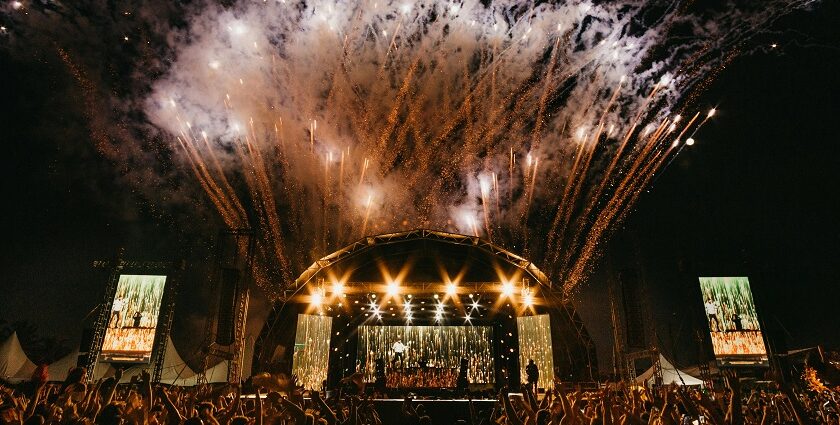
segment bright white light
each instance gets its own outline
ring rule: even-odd
[[[531,294],[527,294],[523,299],[523,301],[526,307],[529,307],[533,305],[533,297]]]
[[[672,147],[677,147],[680,143],[680,141],[681,140],[677,139],[673,141]]]
[[[343,283],[339,281],[335,281],[332,285],[332,292],[334,296],[340,296],[345,293],[344,292],[345,288]]]
[[[237,35],[241,35],[246,33],[247,31],[247,27],[241,22],[235,22],[228,26],[228,29],[232,34]]]
[[[209,67],[215,70],[216,68],[217,70],[220,66],[220,64],[218,61],[214,60],[208,63]]]
[[[20,1],[13,1],[11,4],[13,9],[16,10],[20,9],[23,5]]]
[[[582,126],[578,128],[575,135],[578,140],[584,140],[586,137],[586,128]]]
[[[485,194],[489,193],[490,187],[490,182],[485,179],[479,179],[479,181],[481,188],[482,193]]]
[[[515,289],[513,283],[508,281],[509,282],[503,282],[502,286],[501,291],[504,296],[509,297],[513,295]]]
[[[693,138],[688,138],[685,143],[686,143],[686,145],[690,146],[694,145],[695,141]]]
[[[320,307],[323,301],[323,296],[320,291],[315,290],[311,296],[311,305],[315,307]]]
[[[457,292],[457,287],[455,283],[453,282],[449,282],[446,286],[446,291],[448,296],[454,296]]]
[[[401,6],[401,10],[403,14],[408,14],[411,10],[412,6],[409,4],[404,4]]]
[[[438,299],[439,297],[439,295],[438,294],[434,294],[433,297],[434,299]]]
[[[711,109],[710,109],[707,115],[707,118],[710,118],[715,115],[717,109],[713,108]]]
[[[398,294],[399,292],[399,285],[396,281],[392,281],[388,283],[387,288],[387,294],[390,296],[394,296]]]

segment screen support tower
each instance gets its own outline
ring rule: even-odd
[[[197,375],[197,383],[207,383],[206,371],[212,357],[228,362],[227,382],[238,383],[242,380],[246,335],[246,326],[250,295],[250,272],[253,260],[254,232],[248,228],[222,230],[218,237],[215,262],[211,281],[213,285],[212,291],[214,298],[205,326],[204,356],[202,369]],[[226,338],[221,334],[230,334]]]
[[[111,260],[97,260],[93,262],[93,268],[109,270],[108,282],[105,288],[103,302],[98,306],[99,310],[94,326],[90,345],[87,349],[87,357],[83,365],[86,369],[88,380],[93,380],[107,329],[116,290],[121,274],[126,273],[159,273],[167,276],[167,283],[157,329],[153,351],[153,381],[158,382],[161,374],[165,352],[166,342],[169,337],[177,292],[177,286],[178,280],[174,272],[177,268],[182,270],[184,266],[183,261],[166,262],[162,261],[139,261],[125,260],[125,249],[120,247],[115,258]]]

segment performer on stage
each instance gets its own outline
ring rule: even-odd
[[[722,331],[721,327],[720,322],[717,316],[719,308],[718,303],[710,298],[709,297],[704,305],[707,316],[709,322],[710,330],[719,332]],[[714,322],[715,326],[712,326],[712,322]]]
[[[404,353],[407,348],[402,342],[399,337],[396,342],[393,344],[392,348],[394,352],[394,356],[392,362],[392,364],[396,365],[398,358],[401,369],[403,367],[404,357]]]
[[[124,298],[118,297],[113,301],[112,310],[112,314],[109,322],[113,323],[113,328],[122,328],[122,312],[127,302]]]
[[[527,380],[528,387],[536,394],[538,390],[539,370],[533,359],[529,359],[528,363],[525,368],[526,372]]]

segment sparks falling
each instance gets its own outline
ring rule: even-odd
[[[604,5],[583,1],[528,7],[493,3],[440,1],[353,3],[324,1],[293,5],[282,2],[250,2],[234,11],[212,10],[193,20],[190,43],[179,46],[175,65],[153,85],[146,112],[154,124],[169,133],[189,169],[228,227],[258,226],[262,238],[257,245],[257,280],[265,290],[276,287],[267,270],[279,269],[287,280],[313,260],[364,235],[413,228],[439,229],[484,237],[530,255],[569,296],[586,277],[605,240],[624,219],[649,183],[695,134],[715,113],[714,108],[698,123],[699,107],[683,101],[719,63],[720,52],[710,52],[701,33],[695,42],[670,49],[668,29],[694,19],[674,9],[662,10],[656,26],[640,29],[637,20],[652,9],[638,2]],[[736,30],[729,35],[736,38],[750,35]],[[796,2],[772,2],[787,7]]]

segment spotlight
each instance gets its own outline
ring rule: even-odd
[[[311,305],[315,307],[320,307],[323,301],[323,296],[320,291],[315,290],[311,296]]]
[[[526,307],[531,307],[533,304],[533,297],[531,294],[527,294],[524,298],[523,301]]]
[[[334,296],[342,296],[344,293],[345,288],[343,283],[339,281],[335,281],[332,285],[332,292]]]
[[[396,281],[392,281],[388,283],[387,288],[387,294],[390,296],[394,296],[398,294],[399,292],[399,285]]]
[[[434,294],[433,298],[436,299],[440,298],[439,297],[439,296],[438,294]]]
[[[694,145],[695,141],[693,138],[688,138],[685,143],[686,145],[690,146]]]
[[[502,286],[501,291],[504,296],[509,297],[513,295],[515,288],[512,282],[507,281],[502,284]]]
[[[446,286],[446,291],[447,295],[452,296],[456,295],[457,291],[457,287],[455,283],[451,282],[449,282]]]

